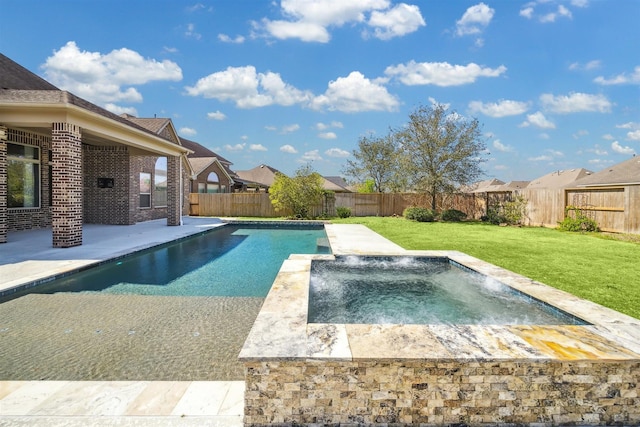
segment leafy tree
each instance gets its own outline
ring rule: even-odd
[[[361,137],[358,143],[358,149],[352,151],[355,160],[347,160],[347,165],[343,171],[347,176],[354,177],[357,181],[366,183],[373,181],[373,192],[381,192],[397,190],[398,167],[398,147],[394,133],[390,133],[386,136],[382,137],[365,136]]]
[[[367,179],[362,183],[357,186],[357,192],[360,193],[375,193],[375,184],[373,179]]]
[[[406,176],[411,178],[414,189],[421,189],[430,193],[432,197],[431,209],[436,209],[436,197],[437,193],[454,194],[460,186],[470,184],[478,179],[483,172],[480,165],[485,160],[480,157],[487,146],[481,138],[480,126],[477,119],[466,119],[455,112],[448,112],[444,105],[436,105],[432,107],[421,106],[411,113],[409,123],[396,133],[402,147]]]
[[[277,173],[273,184],[269,190],[269,196],[272,204],[277,211],[284,210],[290,210],[295,218],[309,218],[313,206],[321,202],[321,198],[323,194],[323,178],[308,165],[297,169],[293,177],[289,177],[281,173]]]

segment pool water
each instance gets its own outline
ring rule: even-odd
[[[166,296],[206,296],[265,297],[277,274],[283,261],[291,254],[318,254],[330,252],[323,227],[289,227],[281,226],[274,228],[227,225],[201,235],[189,238],[75,274],[38,287],[34,292],[41,293],[72,292],[99,292],[103,293]]]
[[[450,262],[448,258],[392,257],[337,257],[335,261],[313,260],[311,270],[308,319],[311,323],[383,324],[433,324],[514,325],[518,324],[539,325],[584,324],[581,320],[519,292],[493,279]]]

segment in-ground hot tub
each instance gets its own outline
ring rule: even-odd
[[[583,322],[546,325],[501,324],[310,323],[308,310],[312,266],[314,262],[336,260],[334,255],[292,256],[284,262],[240,354],[245,366],[245,425],[342,424],[386,425],[390,423],[436,425],[464,424],[468,425],[533,424],[538,426],[563,424],[584,425],[640,425],[640,321],[458,252],[440,251],[404,251],[400,249],[384,251],[384,256],[434,257],[486,276],[514,290]],[[347,255],[348,243],[331,241],[334,254]],[[370,244],[367,249],[376,256],[376,247]],[[327,232],[335,240],[333,230]]]
[[[399,324],[546,325],[588,324],[587,322],[503,284],[494,278],[481,274],[443,257],[389,256],[339,256],[332,260],[313,260],[311,265],[308,318],[308,323],[359,324]]]

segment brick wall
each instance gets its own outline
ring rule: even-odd
[[[198,183],[207,183],[207,179],[208,175],[212,172],[216,173],[219,179],[220,185],[225,187],[224,193],[225,192],[227,193],[232,191],[231,186],[231,181],[226,175],[217,162],[215,162],[198,174],[196,180],[192,181],[191,189],[190,191],[194,193],[198,193]]]
[[[51,140],[52,148],[52,178],[54,182],[52,200],[52,220],[53,246],[62,248],[82,245],[83,203],[82,199],[83,193],[82,166],[81,133],[80,127],[69,123],[53,123]]]
[[[51,139],[50,137],[14,129],[7,129],[7,142],[12,142],[40,147],[40,208],[35,208],[13,209],[7,210],[7,231],[15,231],[39,228],[43,228],[51,226],[50,186],[50,165],[49,158],[51,147]],[[6,156],[4,161],[0,160],[0,165],[4,165],[6,174]],[[6,196],[4,202],[6,208]],[[6,155],[6,146],[4,151]]]
[[[135,217],[130,214],[129,205],[129,149],[125,146],[102,147],[83,145],[83,159],[84,175],[83,179],[84,193],[84,223],[128,225],[135,223]],[[100,188],[98,184],[98,178],[108,178],[113,179],[113,187]]]
[[[7,239],[7,231],[8,227],[7,214],[7,165],[6,161],[7,146],[6,142],[7,138],[7,128],[0,125],[0,243],[6,243]]]

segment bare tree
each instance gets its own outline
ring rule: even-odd
[[[347,164],[343,171],[345,175],[352,177],[358,182],[363,183],[369,180],[373,182],[374,192],[397,191],[402,184],[398,168],[399,168],[398,146],[394,133],[390,133],[383,137],[364,136],[360,138],[358,145],[358,149],[353,150],[353,156],[355,160],[347,160]]]
[[[436,194],[454,194],[461,186],[470,184],[478,179],[483,173],[480,164],[486,160],[481,157],[487,146],[482,138],[478,119],[467,119],[453,111],[449,113],[444,105],[436,105],[432,107],[421,106],[411,113],[409,123],[397,133],[403,155],[406,171],[412,182],[414,189],[420,189],[429,192],[432,197],[431,209],[436,209]]]

